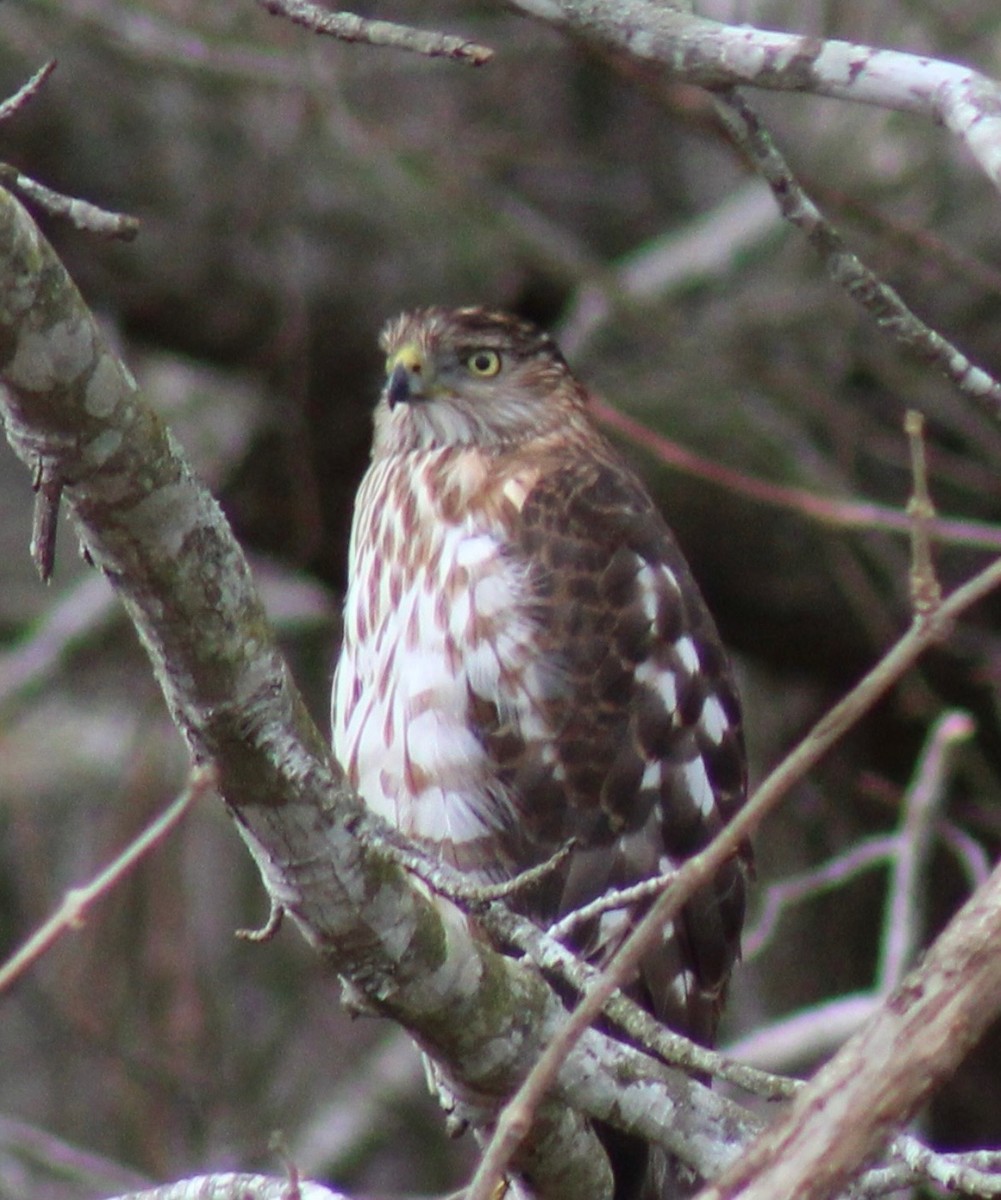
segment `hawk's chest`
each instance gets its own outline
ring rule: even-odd
[[[472,841],[511,819],[506,798],[499,793],[472,714],[485,702],[517,720],[517,711],[531,705],[533,627],[528,571],[512,546],[510,531],[529,485],[521,476],[498,477],[481,454],[453,449],[396,456],[374,462],[359,491],[352,534],[342,651],[334,687],[334,749],[355,787],[371,806],[415,836],[455,844]]]

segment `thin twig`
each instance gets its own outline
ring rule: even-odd
[[[58,519],[63,487],[62,481],[51,472],[42,459],[38,461],[33,484],[35,495],[32,530],[29,548],[30,555],[42,582],[47,584],[51,578],[54,565]]]
[[[897,852],[893,860],[876,987],[881,994],[887,994],[897,986],[912,963],[918,949],[922,875],[932,843],[934,822],[941,799],[951,751],[961,742],[971,737],[976,726],[966,712],[951,711],[942,715],[935,723],[922,751],[914,777],[905,797]]]
[[[27,82],[10,97],[0,104],[0,122],[7,120],[18,112],[28,104],[40,90],[46,81],[56,68],[57,60],[51,59],[35,72]]]
[[[589,903],[566,914],[561,920],[550,927],[549,934],[558,940],[563,940],[581,925],[591,921],[608,911],[630,907],[661,893],[674,876],[674,870],[646,879],[628,887],[610,890]]]
[[[757,502],[792,511],[828,527],[890,532],[910,536],[914,524],[906,511],[873,503],[820,495],[808,490],[754,478],[689,450],[601,400],[592,397],[591,410],[600,422],[651,453],[662,463]],[[989,523],[933,516],[927,523],[928,533],[937,540],[951,544],[996,551],[1001,550],[1001,527]]]
[[[694,1042],[654,1019],[649,1012],[623,994],[617,993],[609,1000],[604,1013],[611,1023],[637,1045],[669,1065],[723,1080],[759,1097],[771,1100],[788,1097],[798,1085],[796,1081],[757,1068]],[[494,903],[477,914],[477,921],[498,943],[516,948],[530,958],[547,976],[557,979],[582,994],[600,977],[599,969],[579,957],[554,937],[500,903]]]
[[[265,944],[273,940],[281,930],[287,910],[275,897],[271,895],[269,912],[265,922],[262,926],[255,928],[238,928],[234,935],[239,939],[256,944]]]
[[[934,612],[941,603],[941,586],[936,575],[930,545],[929,524],[936,514],[929,487],[924,432],[925,422],[922,414],[910,409],[905,416],[905,427],[910,449],[912,479],[912,494],[907,506],[907,513],[912,522],[910,580],[911,598],[915,613],[924,618]]]
[[[1001,1195],[1001,1151],[969,1151],[961,1153],[941,1153],[931,1149],[912,1136],[904,1134],[895,1139],[893,1149],[905,1163],[926,1179],[952,1192],[987,1197]]]
[[[216,787],[215,771],[208,767],[199,767],[192,771],[186,786],[173,803],[127,846],[125,850],[90,882],[68,891],[59,907],[25,944],[0,967],[0,993],[6,990],[58,940],[69,930],[78,928],[83,924],[92,905],[112,890],[140,859],[164,839],[193,804]]]
[[[403,49],[431,57],[444,57],[475,66],[484,64],[494,56],[490,48],[456,36],[422,30],[386,21],[365,19],[349,12],[332,13],[304,0],[257,0],[270,14],[282,16],[314,32],[332,36],[340,40]]]
[[[886,865],[899,847],[896,834],[872,838],[851,847],[848,851],[829,860],[817,867],[780,880],[768,887],[765,891],[755,923],[745,929],[742,938],[742,957],[744,961],[752,960],[770,940],[784,911],[805,898],[817,896],[846,883],[869,869]]]
[[[542,881],[561,865],[573,850],[574,842],[572,838],[558,848],[550,858],[519,873],[510,879],[495,883],[485,883],[458,870],[449,867],[427,853],[419,844],[412,841],[391,825],[380,826],[376,838],[367,830],[360,831],[359,836],[390,856],[398,864],[426,883],[431,890],[456,904],[465,911],[476,910],[495,901],[509,899]]]
[[[69,221],[75,228],[101,237],[126,241],[132,240],[138,233],[141,224],[135,217],[101,208],[86,200],[68,196],[47,187],[19,171],[9,164],[0,163],[0,183],[36,205],[52,216]]]
[[[715,96],[716,111],[736,144],[746,153],[768,183],[785,218],[800,229],[820,255],[831,277],[904,346],[939,369],[962,393],[985,408],[995,420],[1001,418],[1001,384],[987,372],[974,364],[954,345],[924,323],[909,309],[895,290],[880,280],[847,246],[841,234],[824,218],[797,180],[755,112],[740,94],[732,89]]]
[[[603,971],[547,1047],[516,1094],[502,1112],[469,1188],[466,1200],[490,1200],[525,1132],[527,1119],[551,1087],[568,1053],[600,1013],[610,996],[632,977],[640,960],[687,899],[708,882],[800,778],[899,680],[926,648],[939,639],[940,632],[959,613],[1001,585],[1001,560],[996,560],[949,596],[931,619],[913,622],[909,630],[846,697],[831,709],[762,784],[744,807],[702,852],[684,862],[671,883]]]

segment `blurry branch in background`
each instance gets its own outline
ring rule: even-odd
[[[772,90],[802,92],[913,113],[945,125],[960,138],[994,184],[1001,190],[1001,88],[995,81],[970,68],[940,60],[841,41],[757,29],[748,25],[732,26],[692,14],[654,0],[507,0],[508,6],[638,60],[664,67],[674,79],[719,91],[743,84]]]
[[[616,313],[654,303],[675,291],[727,275],[740,257],[774,237],[782,224],[769,191],[757,178],[740,186],[711,210],[686,223],[681,229],[672,229],[619,258],[604,271],[602,279],[590,276],[571,298],[556,334],[561,347],[570,359],[578,355]]]
[[[56,68],[57,63],[54,58],[45,63],[11,96],[0,104],[0,122],[9,119],[27,105],[39,91],[49,77]]]
[[[67,1185],[78,1185],[80,1193],[90,1197],[125,1190],[133,1191],[153,1186],[149,1178],[108,1158],[58,1137],[27,1122],[0,1114],[0,1157],[7,1159],[15,1158],[21,1164],[37,1164],[54,1175]]]
[[[811,93],[918,114],[947,125],[960,138],[997,187],[1001,190],[1001,85],[973,70],[951,63],[849,43],[727,25],[647,0],[508,0],[513,7],[641,61],[662,65],[674,79],[717,91],[716,109],[727,131],[769,185],[784,217],[803,231],[821,257],[831,277],[901,343],[944,373],[959,390],[985,408],[995,420],[1001,419],[1001,384],[910,311],[898,294],[860,261],[800,186],[752,107],[734,89],[737,84]],[[571,348],[591,333],[615,305],[648,299],[667,285],[680,268],[654,270],[647,279],[638,270],[646,255],[626,264],[613,275],[614,288],[593,284],[580,291],[568,321]],[[759,237],[757,212],[752,206],[736,225],[726,210],[733,238]],[[655,266],[658,248],[646,252]]]
[[[851,498],[825,495],[805,489],[757,478],[696,453],[603,401],[592,401],[591,411],[603,425],[621,435],[638,448],[652,454],[660,463],[698,478],[753,501],[797,513],[824,526],[865,531],[880,531],[913,536],[914,521],[906,510]],[[942,517],[933,514],[923,523],[928,535],[943,543],[995,552],[1001,551],[1001,526],[973,519]]]
[[[954,749],[973,734],[972,721],[966,712],[945,712],[932,726],[902,803],[898,830],[892,835],[869,839],[824,865],[772,885],[765,893],[759,917],[745,938],[745,954],[752,959],[774,934],[783,913],[793,906],[829,893],[876,866],[885,868],[890,876],[883,913],[880,958],[871,990],[844,996],[791,1015],[764,1027],[726,1048],[729,1055],[780,1071],[831,1052],[877,1010],[894,988],[899,986],[921,943],[924,892],[922,888],[936,834],[942,832],[938,817]],[[989,871],[971,876],[971,891],[983,884]]]
[[[16,953],[0,966],[0,994],[9,988],[67,932],[82,927],[92,906],[116,887],[141,859],[165,839],[192,805],[214,790],[216,780],[210,768],[199,768],[193,772],[187,786],[168,808],[128,845],[118,857],[87,884],[69,889],[57,910]]]
[[[258,0],[259,4],[270,13],[282,16],[314,32],[331,36],[343,41],[404,49],[431,57],[444,57],[474,66],[482,65],[493,57],[493,51],[486,47],[459,37],[422,30],[385,21],[363,18],[349,12],[331,12],[306,0]]]
[[[1001,419],[1001,384],[971,362],[960,350],[917,318],[894,289],[879,279],[846,245],[839,232],[825,219],[797,181],[758,116],[738,93],[731,91],[716,99],[716,108],[729,133],[740,148],[746,151],[773,191],[784,217],[803,231],[833,279],[903,345],[942,372],[965,395],[982,405],[995,420]],[[997,127],[1001,144],[1001,121]]]
[[[37,182],[7,163],[0,163],[0,184],[16,192],[26,200],[51,216],[67,220],[77,229],[103,237],[130,240],[135,237],[139,229],[139,222],[133,217],[105,210],[88,201],[64,195]],[[15,116],[36,96],[57,66],[55,59],[47,61],[12,97],[0,104],[0,122]]]

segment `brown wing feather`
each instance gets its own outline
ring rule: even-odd
[[[524,740],[509,726],[479,714],[484,740],[518,808],[525,845],[511,852],[519,861],[542,857],[571,835],[577,846],[560,878],[534,897],[535,915],[551,920],[597,897],[611,887],[626,887],[700,850],[742,802],[746,782],[738,700],[719,638],[678,545],[641,484],[611,453],[593,454],[568,455],[545,470],[522,504],[511,551],[530,565],[540,652],[554,663],[551,693],[542,701],[550,737]],[[646,1002],[661,1018],[703,1040],[712,1040],[727,978],[738,951],[744,899],[743,863],[733,862],[687,904],[679,923],[641,972]],[[620,942],[624,928],[610,933],[607,922],[590,931],[583,949],[601,960]]]

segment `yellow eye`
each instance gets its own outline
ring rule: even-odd
[[[465,359],[465,365],[472,373],[483,378],[488,378],[497,375],[501,368],[501,356],[494,350],[482,349],[474,352]]]

